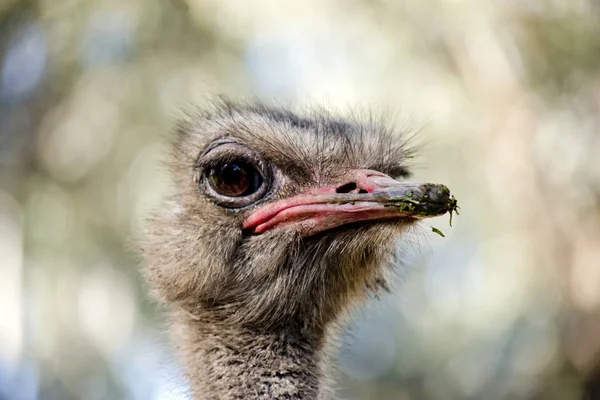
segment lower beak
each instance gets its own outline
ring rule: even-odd
[[[278,227],[291,227],[305,237],[340,226],[363,221],[399,219],[422,219],[442,215],[448,212],[452,213],[457,207],[457,203],[447,187],[440,184],[399,182],[377,171],[365,170],[353,170],[342,180],[342,184],[316,188],[296,196],[263,206],[252,213],[244,222],[243,229],[257,235]]]

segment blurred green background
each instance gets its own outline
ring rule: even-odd
[[[180,105],[201,102],[219,92],[236,98],[252,96],[292,105],[323,105],[341,110],[363,107],[392,112],[398,125],[419,130],[421,141],[427,143],[419,159],[414,179],[446,183],[455,193],[463,210],[450,229],[446,217],[432,221],[447,237],[436,236],[425,223],[408,260],[413,267],[396,293],[367,305],[350,328],[339,355],[338,395],[348,399],[600,399],[600,3],[593,0],[305,0],[294,2],[275,0],[0,0],[0,400],[186,399],[186,384],[170,355],[160,314],[148,299],[128,243],[140,229],[145,212],[157,205],[169,180],[159,163]]]

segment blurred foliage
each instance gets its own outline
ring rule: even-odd
[[[542,91],[542,95],[550,99],[567,95],[572,95],[579,90],[589,81],[596,79],[600,64],[600,43],[598,39],[600,28],[597,23],[599,9],[592,9],[595,18],[584,19],[576,13],[553,17],[537,16],[529,16],[524,22],[528,28],[520,39],[522,44],[521,54],[523,54],[527,68],[527,78],[535,89]],[[590,6],[597,7],[593,2]]]
[[[256,96],[292,105],[319,104],[338,109],[366,106],[394,114],[399,126],[413,125],[427,145],[421,156],[415,179],[446,182],[461,201],[462,213],[444,239],[424,228],[419,248],[412,251],[408,263],[414,266],[395,295],[373,302],[357,317],[340,354],[339,395],[348,399],[573,399],[600,396],[600,139],[600,8],[594,0],[481,1],[307,0],[301,2],[213,0],[0,0],[0,316],[0,399],[186,399],[185,382],[169,355],[158,312],[147,299],[129,244],[139,230],[145,214],[157,203],[170,181],[159,164],[179,107],[203,102],[217,92],[238,98]]]

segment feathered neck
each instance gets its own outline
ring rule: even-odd
[[[219,323],[204,321],[180,311],[173,315],[174,329],[174,339],[183,358],[194,398],[198,400],[217,400],[240,399],[248,400],[269,399],[285,399],[324,400],[329,398],[323,368],[326,361],[323,349],[325,345],[325,334],[318,334],[289,326],[270,330],[266,332],[230,326]]]

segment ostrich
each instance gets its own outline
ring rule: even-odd
[[[178,127],[169,164],[174,182],[173,193],[151,217],[140,249],[145,259],[144,274],[153,294],[170,312],[170,329],[195,399],[329,399],[327,353],[348,310],[372,293],[387,289],[386,276],[401,238],[416,220],[455,211],[457,203],[444,185],[404,183],[401,179],[409,175],[407,164],[413,154],[407,138],[374,121],[363,123],[353,119],[343,120],[321,112],[304,117],[283,109],[257,104],[237,104],[224,101],[206,111],[192,112]]]

